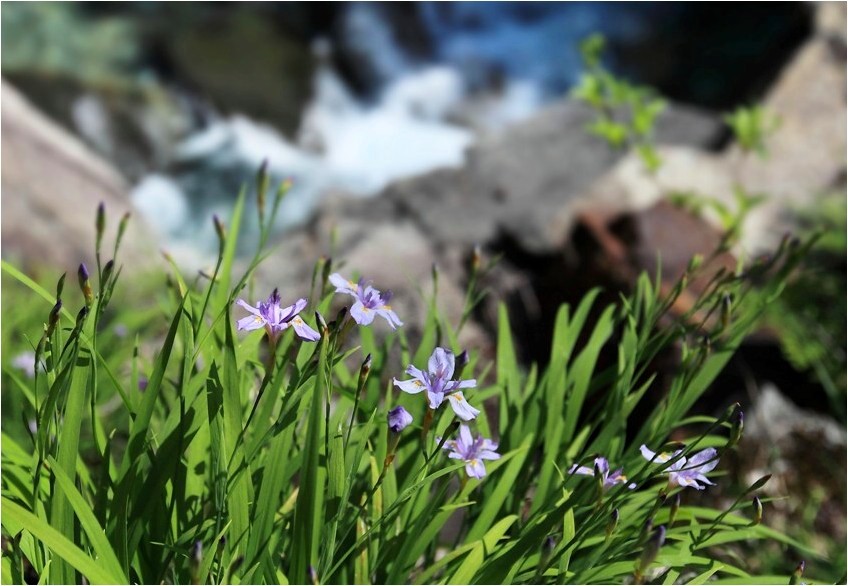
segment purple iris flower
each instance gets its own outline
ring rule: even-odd
[[[295,303],[287,307],[281,307],[279,293],[276,288],[265,302],[259,301],[256,307],[250,305],[241,299],[236,300],[237,304],[249,311],[252,315],[238,320],[237,325],[239,330],[251,331],[265,327],[269,337],[276,338],[282,332],[291,326],[302,339],[309,341],[317,341],[320,337],[319,333],[306,324],[298,314],[306,307],[308,301],[304,298],[298,299]]]
[[[598,457],[594,459],[594,464],[598,469],[601,475],[603,482],[603,488],[608,489],[615,485],[627,482],[627,478],[623,473],[623,468],[619,468],[610,473],[610,467],[607,459],[603,457]],[[595,469],[575,464],[569,469],[569,473],[574,474],[591,476],[595,476]],[[635,490],[636,484],[631,482],[627,487]]]
[[[399,433],[406,427],[414,421],[412,415],[401,406],[398,406],[388,412],[388,425],[390,430],[394,433]]]
[[[716,467],[718,463],[717,451],[713,448],[708,448],[688,457],[680,457],[664,471],[669,474],[669,483],[678,485],[682,487],[692,487],[702,491],[706,486],[699,485],[699,481],[705,485],[715,485],[705,475]],[[681,454],[683,450],[679,449],[672,453],[662,453],[658,454],[652,451],[643,444],[639,447],[644,459],[658,463],[665,463]]]
[[[393,329],[403,325],[389,304],[392,295],[391,291],[382,293],[360,278],[358,283],[343,278],[339,273],[334,273],[329,276],[330,281],[336,288],[336,292],[348,294],[354,297],[356,301],[349,312],[358,325],[369,325],[379,315],[385,319]]]
[[[446,398],[457,416],[466,422],[475,418],[481,411],[470,406],[459,389],[476,387],[476,379],[460,380],[451,380],[455,367],[455,358],[453,353],[437,346],[429,359],[428,364],[428,374],[411,365],[406,369],[406,373],[415,378],[404,381],[393,379],[395,385],[405,392],[415,394],[426,390],[430,408],[436,410]]]
[[[481,479],[486,475],[486,470],[482,460],[496,460],[501,457],[496,451],[498,444],[481,436],[474,439],[468,426],[461,425],[459,431],[459,439],[446,441],[442,448],[450,450],[449,458],[463,460],[466,464],[466,471],[469,477]],[[441,438],[436,437],[437,444],[441,442]]]

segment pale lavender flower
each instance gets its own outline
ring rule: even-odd
[[[459,389],[476,387],[476,379],[460,380],[451,380],[455,367],[455,358],[453,353],[437,346],[429,359],[428,364],[428,373],[423,372],[410,364],[405,372],[415,378],[404,381],[393,379],[395,385],[403,391],[412,394],[416,394],[426,390],[430,408],[436,410],[446,398],[457,415],[460,419],[467,421],[474,419],[481,411],[470,406]]]
[[[377,315],[383,317],[393,329],[403,325],[389,304],[392,296],[391,290],[383,293],[373,287],[361,278],[358,283],[345,279],[338,273],[334,273],[329,276],[330,281],[336,288],[336,292],[352,295],[356,300],[349,312],[358,325],[370,325]]]
[[[468,426],[460,425],[458,439],[446,441],[442,448],[450,450],[449,458],[463,460],[466,464],[466,472],[469,477],[481,479],[486,475],[486,470],[482,460],[498,460],[501,456],[494,451],[498,448],[498,444],[481,436],[474,439]],[[436,437],[437,444],[441,442],[441,438]]]
[[[398,406],[388,412],[388,425],[390,430],[394,433],[399,433],[406,427],[414,421],[412,415],[401,406]]]
[[[270,297],[265,302],[259,301],[256,307],[250,305],[240,298],[235,302],[253,315],[238,320],[237,325],[239,330],[249,331],[264,328],[270,337],[276,338],[282,332],[288,328],[293,327],[298,336],[307,341],[316,341],[320,338],[320,334],[309,326],[305,322],[298,314],[306,307],[308,301],[304,298],[299,299],[293,304],[286,307],[281,307],[278,289],[274,289]]]
[[[608,489],[615,485],[627,482],[627,478],[623,473],[623,468],[619,468],[611,473],[607,458],[597,456],[594,460],[594,465],[600,472],[603,483],[603,488]],[[569,469],[569,473],[574,474],[590,476],[595,476],[595,469],[575,464]],[[635,490],[636,484],[631,482],[627,487]]]
[[[669,483],[678,485],[682,487],[691,487],[701,490],[705,488],[699,482],[705,485],[715,485],[705,475],[716,467],[718,463],[717,451],[713,448],[708,448],[688,457],[681,457],[664,470],[669,474]],[[683,450],[679,449],[672,453],[662,453],[658,454],[652,451],[644,444],[639,447],[644,458],[655,463],[665,463],[680,455]]]
[[[25,373],[28,378],[33,378],[35,375],[35,353],[31,351],[25,351],[12,358],[12,365]]]

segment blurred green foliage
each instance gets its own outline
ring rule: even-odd
[[[845,423],[846,383],[846,335],[845,326],[848,316],[846,309],[846,220],[846,200],[844,194],[833,194],[820,200],[817,206],[798,211],[801,228],[799,235],[804,239],[817,234],[818,239],[793,279],[789,281],[782,295],[766,312],[766,323],[778,333],[784,354],[797,370],[810,372],[828,394],[833,414]]]
[[[115,18],[87,18],[78,4],[66,2],[4,2],[2,6],[2,67],[4,72],[15,71],[38,72],[48,74],[60,74],[90,82],[97,82],[123,75],[139,56],[139,43],[138,34],[129,22]]]
[[[615,76],[603,66],[602,55],[605,44],[604,37],[596,33],[583,41],[580,48],[586,70],[571,93],[572,97],[589,105],[596,113],[595,119],[587,129],[589,133],[601,137],[613,148],[634,148],[649,172],[654,172],[659,168],[661,161],[653,145],[653,133],[656,120],[667,104],[649,88],[637,86]]]

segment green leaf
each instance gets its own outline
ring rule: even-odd
[[[93,584],[120,584],[128,582],[121,573],[113,574],[99,562],[92,559],[72,542],[45,522],[17,504],[4,497],[2,498],[3,522],[4,526],[7,519],[22,526],[53,552],[81,573]]]
[[[48,456],[48,461],[51,465],[51,469],[57,485],[70,503],[80,522],[80,525],[88,537],[95,552],[106,569],[115,576],[120,576],[119,583],[124,583],[128,581],[114,552],[111,545],[106,537],[104,530],[98,522],[93,512],[75,486],[73,480],[63,471],[54,458]]]

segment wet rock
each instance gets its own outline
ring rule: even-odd
[[[54,120],[83,139],[89,146],[120,169],[123,176],[132,181],[137,181],[152,169],[162,169],[175,157],[174,146],[199,123],[202,113],[199,108],[184,97],[159,85],[114,80],[110,83],[86,81],[61,74],[33,71],[18,71],[4,75],[29,99]]]
[[[263,121],[270,122],[289,136],[296,130],[303,110],[310,96],[310,85],[313,69],[313,58],[307,44],[277,27],[275,19],[268,15],[245,9],[226,13],[213,13],[203,21],[194,21],[176,31],[166,42],[166,54],[174,70],[173,74],[226,113],[241,112]]]
[[[600,141],[588,138],[585,129],[593,114],[584,106],[563,100],[532,118],[497,135],[484,138],[469,150],[464,168],[453,173],[439,172],[392,184],[383,195],[396,201],[400,208],[414,216],[434,241],[445,243],[469,245],[491,241],[506,233],[526,249],[535,253],[545,253],[558,248],[573,216],[568,213],[593,182],[614,164],[620,156]],[[715,119],[695,110],[673,107],[658,127],[658,139],[663,142],[707,146],[716,138],[720,127]],[[560,222],[552,228],[549,218],[558,213]]]
[[[124,212],[132,210],[127,193],[127,185],[119,173],[77,139],[39,112],[12,85],[2,81],[2,189],[3,193],[2,242],[3,257],[28,270],[32,271],[48,266],[72,271],[83,261],[89,263],[93,261],[95,234],[94,219],[98,202],[104,202],[109,220],[104,247],[108,250],[112,243],[118,220]],[[153,232],[136,213],[124,238],[119,262],[135,267],[149,267],[151,260],[156,258]]]

